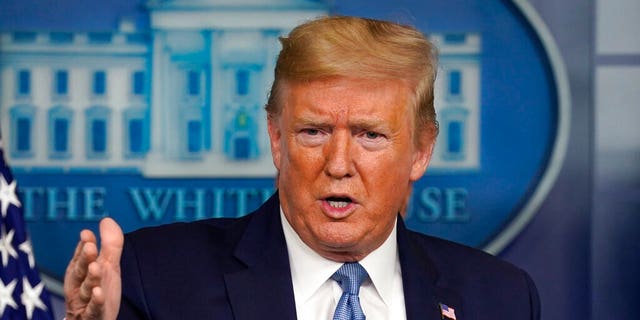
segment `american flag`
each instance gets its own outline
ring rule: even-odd
[[[30,239],[27,234],[21,203],[17,196],[16,188],[17,182],[13,177],[8,166],[5,161],[2,139],[0,136],[0,259],[2,264],[0,268],[0,319],[53,319],[52,311],[48,293],[41,280],[36,266]]]
[[[452,308],[444,304],[440,303],[440,306],[442,319],[451,320],[456,320],[456,317],[454,308]]]

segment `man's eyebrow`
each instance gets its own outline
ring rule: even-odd
[[[386,130],[390,128],[388,122],[383,119],[375,117],[364,119],[356,119],[349,122],[349,127],[357,129],[369,129]]]
[[[392,130],[391,129],[387,120],[377,117],[366,118],[349,120],[348,127],[352,130],[363,130],[386,131]],[[335,125],[330,116],[325,116],[314,114],[302,114],[294,116],[294,123],[298,126],[309,126],[323,128],[327,128],[335,126]]]
[[[330,126],[331,121],[327,118],[329,117],[324,117],[317,115],[304,114],[300,115],[294,116],[294,122],[298,125],[303,125],[321,127],[325,127]]]

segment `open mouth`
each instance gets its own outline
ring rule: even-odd
[[[340,209],[340,208],[344,208],[346,207],[353,202],[350,198],[344,197],[330,197],[326,199],[327,203],[332,207]]]

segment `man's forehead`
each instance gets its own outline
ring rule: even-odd
[[[403,128],[412,126],[412,113],[408,112],[399,112],[399,108],[389,107],[383,107],[367,109],[365,113],[361,108],[338,107],[334,108],[328,108],[321,105],[305,104],[303,105],[297,105],[284,112],[285,121],[296,127],[308,126],[322,128],[346,127],[355,130],[372,130],[379,131],[394,132]]]
[[[368,101],[370,105],[378,105],[380,102],[384,104],[394,104],[406,102],[411,96],[411,91],[406,82],[398,80],[391,80],[368,79],[349,77],[332,77],[332,78],[307,81],[290,82],[282,84],[281,97],[285,102],[304,102],[309,103],[318,102],[322,102],[342,107],[346,109],[355,105],[359,105],[358,101]]]
[[[282,109],[278,116],[284,116],[297,123],[320,124],[330,124],[348,120],[350,126],[372,127],[389,121],[400,122],[406,122],[400,118],[413,115],[413,107],[410,101],[413,101],[412,93],[405,81],[389,79],[382,81],[378,79],[368,79],[353,77],[333,77],[307,81],[286,81],[281,88],[279,95]]]
[[[351,127],[367,127],[382,126],[388,123],[390,119],[375,113],[366,113],[358,112],[349,108],[338,108],[335,110],[325,109],[321,107],[301,107],[291,114],[292,120],[300,124],[319,125],[319,126],[332,125],[338,123],[344,123]]]
[[[410,83],[406,79],[390,78],[370,78],[353,75],[333,75],[331,76],[327,76],[310,79],[300,80],[282,80],[281,84],[283,88],[304,87],[313,87],[317,88],[322,87],[328,89],[344,86],[346,84],[350,84],[365,87],[404,87],[408,88],[411,87]]]

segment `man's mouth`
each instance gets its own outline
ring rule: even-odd
[[[351,199],[344,197],[330,197],[326,199],[326,200],[331,207],[340,209],[343,208],[347,207],[352,201]]]

